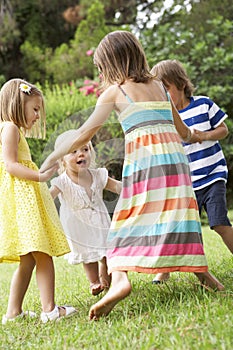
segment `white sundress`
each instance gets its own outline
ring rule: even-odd
[[[75,183],[67,176],[66,172],[51,180],[51,185],[59,188],[61,192],[58,197],[61,205],[60,208],[60,219],[70,247],[71,252],[65,256],[70,264],[89,263],[95,262],[100,260],[106,256],[106,241],[111,221],[107,209],[103,200],[103,192],[108,180],[108,171],[104,168],[100,168],[96,169],[89,169],[93,180],[91,187],[92,193],[91,199],[87,194],[85,188]]]

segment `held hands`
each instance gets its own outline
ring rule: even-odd
[[[42,172],[41,171],[40,169],[39,174],[39,182],[45,182],[49,180],[53,175],[55,173],[56,173],[59,167],[59,165],[57,161],[53,166],[46,170]]]
[[[204,132],[194,129],[193,130],[189,129],[188,134],[186,138],[183,138],[183,141],[186,143],[195,143],[197,142],[201,144],[205,139],[205,132]]]
[[[201,142],[199,141],[197,142],[202,143],[202,141],[208,141],[209,139],[209,133],[206,131],[195,130],[197,129],[194,130],[196,136],[201,140]]]
[[[192,143],[197,142],[201,143],[204,141],[218,141],[224,139],[228,134],[228,129],[224,122],[219,125],[219,126],[214,129],[203,131],[198,130],[194,129],[192,131],[188,128],[187,132],[185,133],[186,137],[181,136],[183,141],[186,143]]]

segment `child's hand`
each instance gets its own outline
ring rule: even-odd
[[[57,161],[53,166],[43,172],[40,171],[39,174],[39,182],[45,182],[49,180],[58,169],[59,167],[59,165]]]
[[[194,129],[193,131],[193,135],[194,134],[197,139],[198,137],[198,141],[194,141],[196,142],[203,143],[201,142],[206,140],[206,132]]]
[[[203,132],[199,131],[195,129],[194,129],[190,132],[190,136],[188,140],[183,139],[183,142],[188,143],[202,143],[203,140],[202,135]]]

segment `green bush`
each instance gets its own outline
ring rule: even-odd
[[[77,118],[70,118],[81,111],[86,111],[95,105],[96,100],[96,96],[84,96],[75,85],[72,81],[70,84],[65,84],[61,86],[54,84],[51,88],[48,83],[44,87],[40,87],[45,97],[46,109],[46,140],[29,139],[29,143],[33,159],[36,163],[39,166],[43,160],[52,150],[54,140],[59,133],[70,128],[76,128],[83,123],[84,120]],[[74,120],[74,125],[72,124],[71,120]],[[46,148],[48,152],[44,152]]]

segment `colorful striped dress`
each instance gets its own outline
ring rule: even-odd
[[[116,271],[133,271],[147,273],[170,272],[174,271],[191,272],[204,272],[208,269],[201,239],[201,228],[197,205],[191,182],[188,160],[184,153],[180,138],[174,126],[170,101],[134,102],[125,94],[130,103],[128,107],[118,116],[125,135],[125,158],[123,166],[122,180],[123,188],[114,213],[108,238],[108,247],[107,252],[109,272]]]

